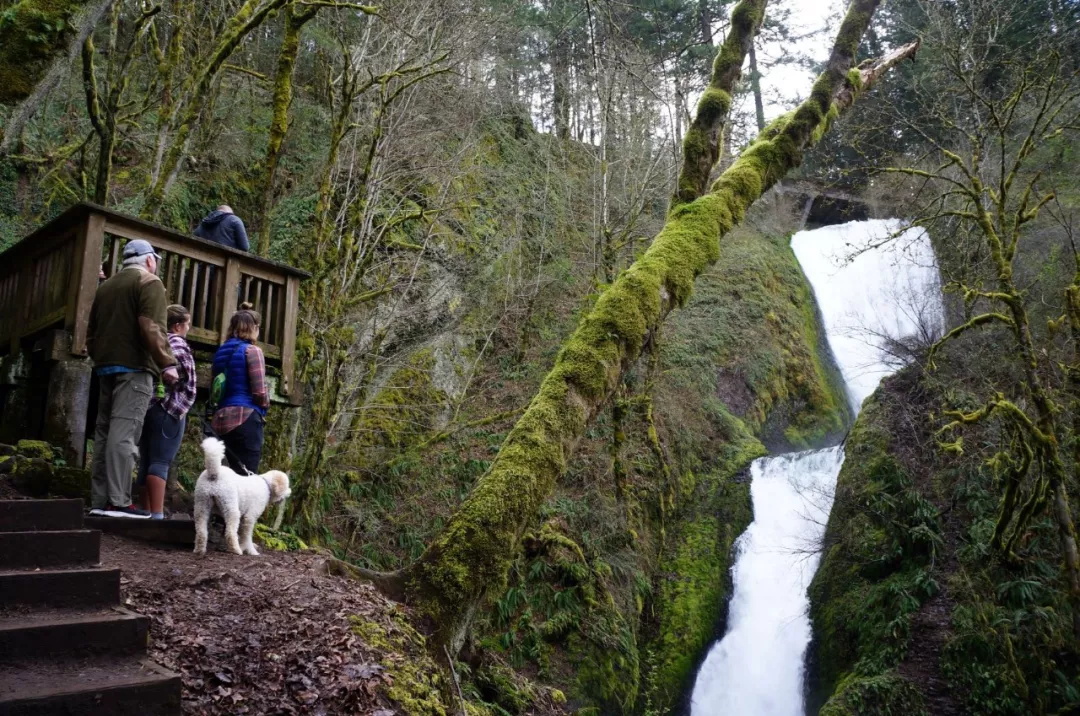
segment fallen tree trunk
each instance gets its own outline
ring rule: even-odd
[[[850,5],[824,72],[815,81],[810,98],[794,111],[772,122],[700,198],[691,196],[701,177],[700,165],[684,167],[683,178],[694,177],[679,188],[690,192],[678,198],[666,224],[644,255],[615,280],[567,340],[526,411],[508,435],[492,465],[448,523],[416,562],[397,573],[377,575],[377,583],[392,592],[401,592],[434,621],[436,642],[455,651],[462,645],[471,618],[486,597],[502,587],[520,540],[565,468],[589,422],[599,413],[669,313],[689,300],[695,278],[719,259],[719,240],[743,219],[748,208],[789,171],[800,164],[805,151],[819,141],[838,115],[892,66],[917,52],[916,43],[856,70],[852,64],[860,41],[881,0],[854,0]],[[745,47],[741,37],[720,47],[719,56],[735,51],[741,68]],[[683,147],[688,160],[698,159],[702,146]],[[735,13],[760,5],[743,0]],[[688,133],[687,145],[700,140],[701,135]]]

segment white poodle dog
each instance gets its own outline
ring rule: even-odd
[[[253,527],[269,503],[279,503],[290,495],[289,478],[284,472],[275,470],[259,475],[240,475],[222,464],[225,453],[224,442],[210,436],[201,443],[205,458],[205,469],[197,480],[194,492],[194,517],[196,532],[194,554],[204,555],[206,551],[209,520],[215,505],[224,518],[226,541],[229,549],[236,554],[258,555],[252,540]]]

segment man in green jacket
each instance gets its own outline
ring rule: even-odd
[[[90,312],[87,345],[99,383],[99,402],[95,431],[90,514],[123,517],[150,518],[150,512],[133,507],[131,497],[134,460],[144,418],[159,375],[169,385],[177,380],[176,360],[169,345],[166,330],[166,291],[156,273],[159,257],[147,240],[132,240],[126,244],[123,254],[123,268],[99,286]]]

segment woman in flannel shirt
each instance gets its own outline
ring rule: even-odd
[[[228,329],[228,338],[217,351],[213,360],[212,375],[226,374],[224,392],[211,421],[213,432],[224,442],[230,467],[241,474],[258,472],[263,444],[264,417],[269,404],[264,355],[261,349],[255,344],[259,337],[261,317],[247,302],[232,316]]]
[[[155,396],[151,402],[144,420],[139,449],[140,459],[138,483],[142,486],[142,508],[150,511],[152,519],[163,519],[165,493],[169,468],[177,453],[183,438],[186,426],[186,416],[195,401],[196,393],[195,365],[190,347],[185,338],[191,327],[190,313],[184,306],[174,304],[167,307],[167,328],[169,345],[177,361],[179,379],[170,386],[159,385]]]

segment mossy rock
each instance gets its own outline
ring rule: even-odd
[[[521,678],[518,674],[508,667],[500,664],[494,664],[480,668],[476,675],[476,681],[485,700],[496,704],[501,708],[512,714],[525,713],[534,703],[536,699],[535,687]]]
[[[308,549],[308,545],[301,539],[293,533],[282,530],[275,530],[262,523],[256,523],[253,536],[266,548],[276,551],[298,551]]]
[[[80,498],[89,502],[91,489],[91,475],[89,470],[70,466],[53,466],[52,475],[48,488],[48,494],[56,496],[70,498]]]
[[[14,456],[4,463],[5,467],[9,465],[8,473],[11,477],[13,486],[21,493],[35,497],[44,497],[48,495],[53,476],[53,466],[48,462],[40,458],[28,458],[21,456]]]
[[[56,455],[54,448],[48,443],[44,441],[34,440],[19,440],[16,446],[16,452],[20,455],[29,458],[38,458],[50,462],[55,461]]]
[[[6,444],[0,444],[0,457],[13,455],[17,452],[14,446]]]

